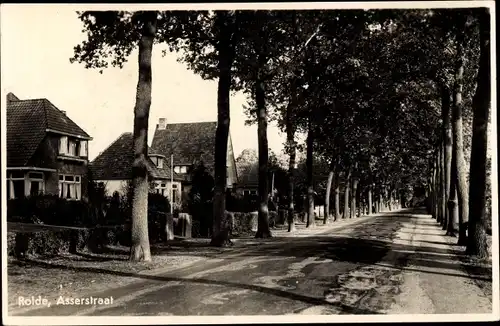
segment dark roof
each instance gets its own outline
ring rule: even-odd
[[[239,186],[257,186],[259,182],[258,175],[258,163],[238,163],[237,161],[236,165],[238,176]]]
[[[119,137],[106,149],[101,153],[89,164],[89,168],[92,174],[93,179],[98,180],[127,180],[132,178],[132,166],[134,159],[134,155],[132,150],[133,146],[133,134],[129,132],[128,133],[124,133]],[[163,169],[157,168],[155,164],[148,158],[147,163],[148,173],[155,179],[170,179],[171,176],[169,167],[165,159]],[[174,173],[174,180],[183,180],[182,178]]]
[[[25,166],[36,150],[46,134],[46,129],[50,129],[57,132],[67,133],[89,139],[91,139],[89,135],[75,123],[63,112],[58,109],[47,99],[39,99],[19,100],[14,94],[10,93],[7,96],[7,166]]]
[[[173,154],[174,165],[189,165],[198,164],[202,162],[210,173],[213,173],[214,161],[215,138],[217,122],[198,122],[194,123],[179,123],[167,124],[165,129],[159,129],[157,125],[151,147],[158,152],[164,155],[168,158]]]

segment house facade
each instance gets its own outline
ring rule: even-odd
[[[96,182],[101,183],[105,188],[108,195],[111,195],[117,192],[121,195],[125,195],[128,189],[129,181],[132,181],[132,165],[134,160],[133,147],[133,134],[129,132],[121,135],[93,160],[90,164],[90,172],[92,179]],[[183,177],[175,173],[171,174],[171,169],[167,161],[165,156],[148,147],[148,157],[146,164],[149,179],[151,184],[150,191],[162,194],[166,197],[173,203],[180,202]]]
[[[160,118],[156,127],[151,147],[154,151],[163,155],[167,158],[168,162],[173,162],[174,172],[184,178],[185,181],[182,188],[182,192],[189,192],[191,186],[190,183],[191,173],[198,165],[203,164],[209,173],[213,176],[214,172],[215,159],[214,157],[217,122],[172,123],[168,125],[165,118]],[[227,171],[226,180],[228,189],[235,190],[238,182],[238,177],[231,137],[230,133],[228,139],[227,162]]]
[[[71,200],[80,200],[87,197],[88,147],[88,142],[93,139],[80,127],[67,116],[65,111],[61,111],[45,98],[37,99],[21,100],[10,92],[7,96],[6,124],[7,128],[7,196],[11,199],[43,193],[48,194],[56,194],[63,198]]]

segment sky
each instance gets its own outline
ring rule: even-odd
[[[74,47],[86,38],[83,27],[74,9],[62,5],[41,7],[25,6],[2,6],[1,25],[2,89],[4,95],[12,91],[19,99],[46,98],[61,110],[66,111],[68,116],[88,133],[93,139],[89,144],[89,159],[93,159],[121,134],[133,131],[133,109],[135,101],[137,78],[137,51],[133,52],[123,69],[115,68],[107,68],[101,75],[98,70],[86,69],[83,64],[69,62]],[[169,122],[217,121],[217,81],[205,81],[191,71],[183,64],[177,62],[175,53],[162,57],[161,46],[154,45],[152,62],[153,72],[152,101],[150,112],[148,143],[151,144],[155,128],[159,118],[165,117]],[[257,126],[244,126],[246,117],[242,107],[246,102],[245,96],[238,94],[231,97],[231,133],[235,154],[239,155],[243,149],[252,148],[257,149]],[[282,152],[285,136],[279,132],[278,128],[270,124],[268,130],[269,148],[278,153]]]

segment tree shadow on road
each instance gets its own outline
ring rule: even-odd
[[[250,290],[280,297],[287,299],[301,302],[312,305],[322,305],[333,306],[340,309],[341,313],[348,314],[380,314],[377,312],[366,309],[362,309],[338,303],[331,303],[323,299],[299,294],[278,289],[251,284],[239,283],[220,280],[215,280],[200,278],[190,278],[150,275],[116,271],[112,271],[104,269],[89,267],[77,267],[73,270],[87,272],[102,273],[125,277],[131,277],[140,279],[167,282],[177,282],[201,284],[215,285]],[[35,261],[35,264],[51,269],[57,268],[66,269],[66,266]],[[30,311],[29,315],[35,316],[39,310]]]

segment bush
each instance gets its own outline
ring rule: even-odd
[[[232,220],[233,222],[231,227],[233,236],[238,236],[251,235],[255,233],[257,229],[258,218],[258,214],[254,212],[231,212],[232,216],[233,216]]]
[[[258,196],[254,195],[249,195],[245,196],[231,193],[228,193],[226,197],[226,208],[228,211],[247,212],[252,212],[258,210]]]
[[[92,229],[66,230],[60,230],[54,231],[50,230],[34,232],[10,232],[8,235],[8,254],[17,257],[21,259],[27,256],[46,256],[50,257],[69,252],[74,253],[78,251],[87,250],[94,253],[100,253],[106,245],[118,243],[121,236],[123,238],[124,229],[122,226],[111,228],[104,228],[100,227]],[[128,237],[130,242],[130,233]]]
[[[85,226],[92,225],[96,222],[89,203],[82,201],[70,201],[60,198],[56,195],[40,195],[22,198],[12,199],[8,201],[7,208],[7,220],[11,222],[16,222],[42,224],[58,225],[65,226]]]

